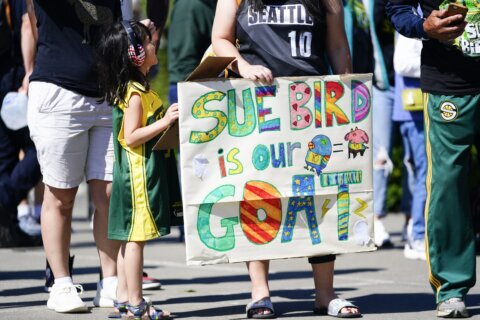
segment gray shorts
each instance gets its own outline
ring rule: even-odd
[[[35,144],[43,177],[43,182],[49,186],[64,189],[76,187],[82,182],[85,177],[87,181],[96,179],[106,181],[112,181],[113,161],[114,157],[112,135],[112,111],[110,106],[105,103],[98,103],[96,98],[86,97],[82,95],[47,82],[32,82],[29,86],[28,121],[31,137]]]

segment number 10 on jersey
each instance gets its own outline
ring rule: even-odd
[[[297,31],[292,31],[287,35],[290,39],[291,49],[291,53],[294,58],[299,56],[304,57],[311,57],[311,52],[312,32],[300,32],[297,39]]]

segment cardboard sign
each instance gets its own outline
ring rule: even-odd
[[[180,126],[180,151],[182,175],[182,193],[186,236],[187,264],[194,265],[312,256],[374,250],[373,237],[373,208],[371,104],[372,100],[371,74],[335,76],[287,78],[276,78],[273,84],[268,86],[245,79],[220,79],[198,82],[184,82],[179,84]]]

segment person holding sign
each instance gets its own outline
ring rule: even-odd
[[[169,187],[167,180],[167,159],[169,155],[165,152],[152,150],[159,135],[178,119],[178,107],[175,103],[169,109],[164,108],[162,102],[156,93],[150,90],[147,75],[150,68],[158,63],[151,34],[148,28],[141,23],[123,21],[115,24],[106,31],[98,48],[100,74],[103,97],[109,104],[114,105],[113,114],[114,147],[115,157],[110,208],[109,213],[108,238],[122,242],[117,262],[118,268],[118,282],[116,306],[122,315],[136,318],[163,319],[169,317],[169,313],[156,309],[142,298],[142,285],[143,251],[145,242],[170,233],[170,204]]]
[[[212,44],[216,55],[237,57],[231,66],[232,70],[242,77],[270,85],[275,77],[322,75],[328,74],[330,67],[335,74],[351,73],[351,60],[343,22],[343,6],[341,0],[285,0],[281,1],[253,0],[244,1],[224,0],[218,2],[212,33]],[[316,297],[313,311],[318,314],[328,314],[336,317],[351,318],[362,317],[359,309],[347,300],[339,299],[333,288],[334,255],[308,258],[312,265]],[[272,318],[276,316],[271,302],[268,281],[269,261],[252,261],[246,263],[252,283],[252,302],[247,305],[247,318]]]

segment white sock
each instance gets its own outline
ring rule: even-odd
[[[54,281],[54,285],[69,285],[69,284],[73,285],[73,282],[71,277],[63,277],[61,278],[56,278]]]
[[[19,204],[17,207],[17,218],[19,219],[25,216],[26,216],[30,215],[30,208],[28,204]]]
[[[111,276],[113,277],[109,277],[103,278],[103,280],[101,281],[102,285],[101,283],[102,288],[114,286],[116,286],[118,282],[118,280],[117,276]]]

